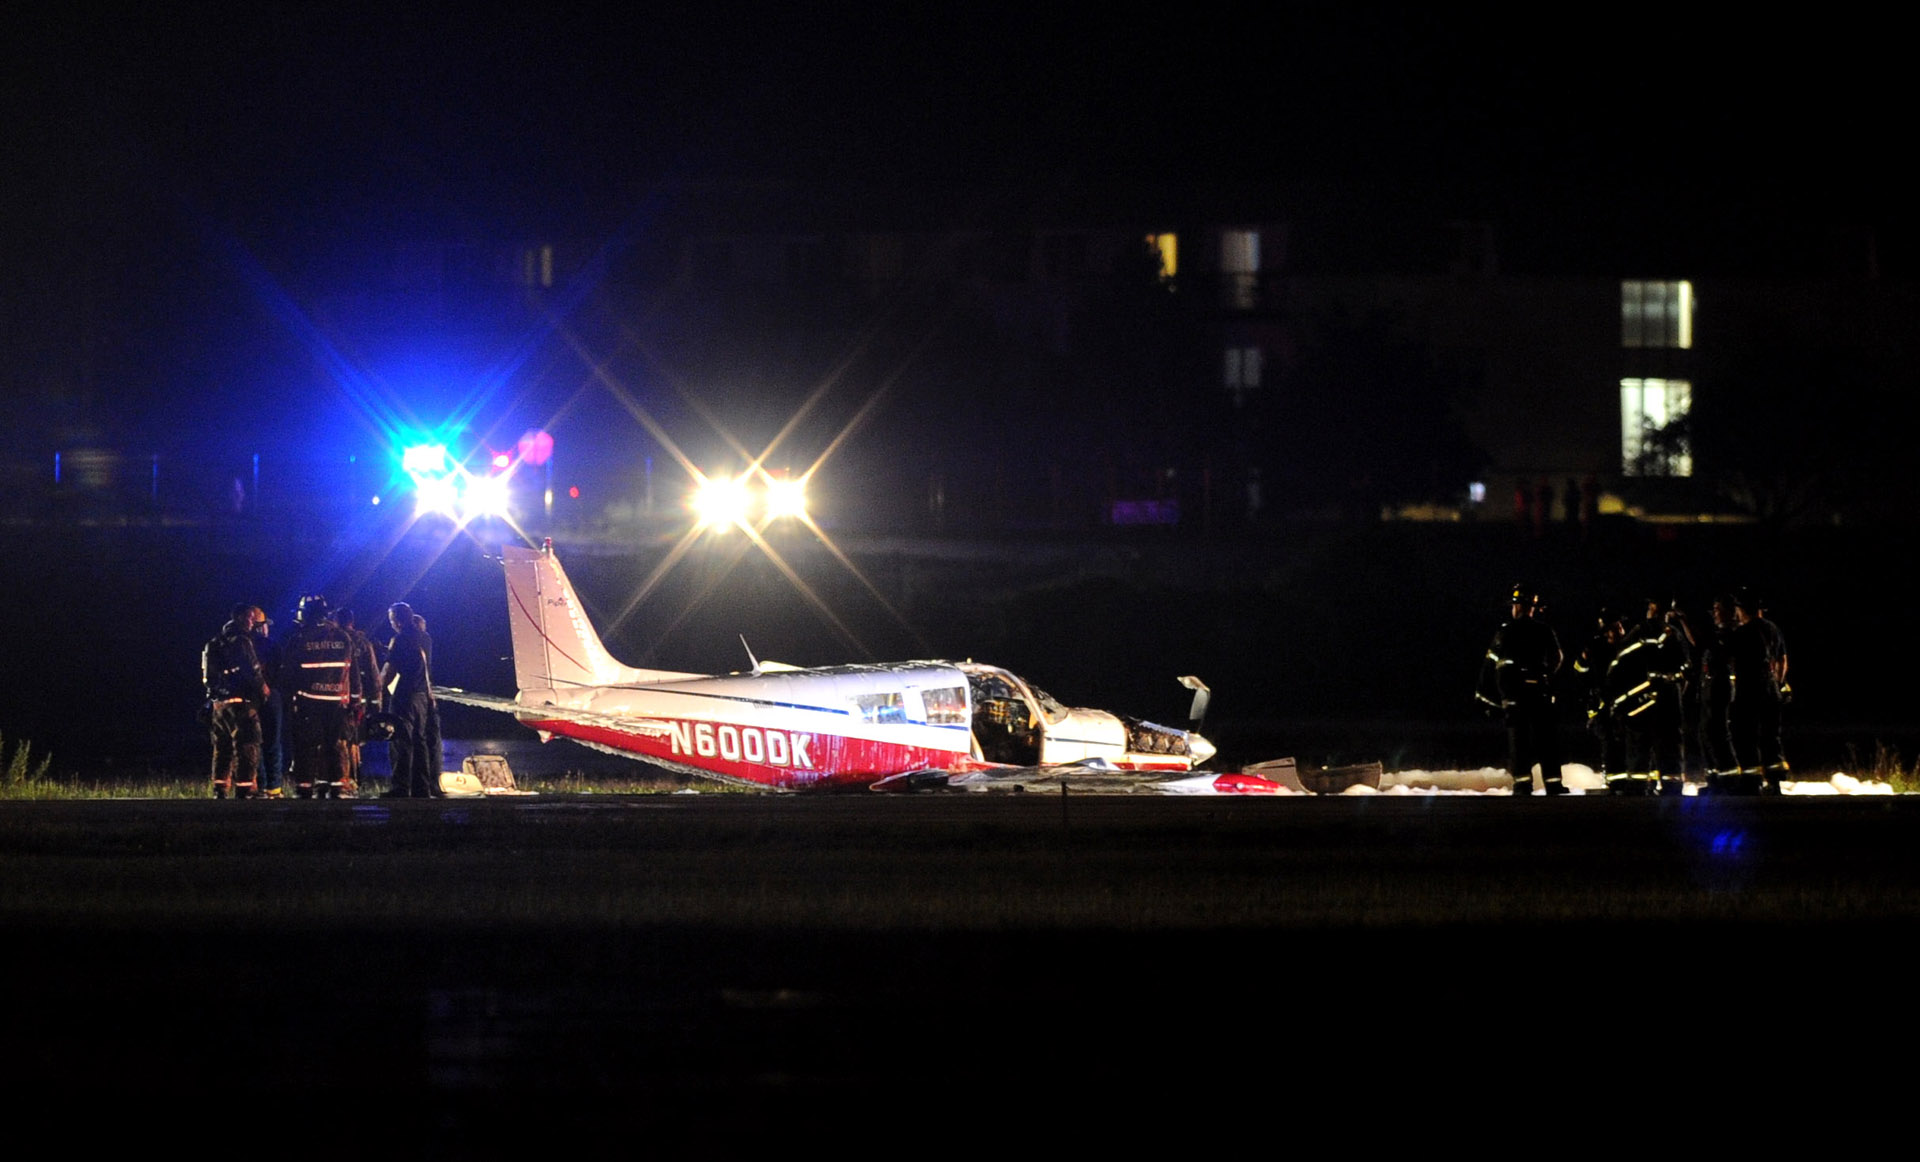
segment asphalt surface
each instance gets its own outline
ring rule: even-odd
[[[523,1138],[601,1140],[640,1124],[727,1151],[785,1136],[918,1122],[978,1133],[1039,1108],[1087,1133],[1177,1125],[1177,1110],[1362,1109],[1412,1085],[1501,1099],[1600,1092],[1628,1073],[1655,1086],[1801,1082],[1912,1032],[1900,991],[1920,903],[1920,802],[1903,798],[1738,801],[1399,797],[1248,799],[949,794],[920,796],[696,795],[337,804],[96,801],[0,804],[0,915],[11,951],[0,963],[0,1088],[29,1105],[111,1095],[119,1133],[195,1110],[240,1142],[264,1132],[292,1155],[376,1142],[453,1157],[519,1154]],[[325,1111],[289,1136],[288,1115]]]

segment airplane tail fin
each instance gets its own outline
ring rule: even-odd
[[[562,690],[655,681],[680,675],[625,666],[611,657],[589,621],[564,570],[547,541],[540,550],[516,546],[503,546],[501,559],[506,579],[516,682],[519,690]]]

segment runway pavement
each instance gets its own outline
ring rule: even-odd
[[[272,1122],[288,1100],[359,1111],[347,1125],[483,1157],[562,1108],[574,1130],[608,1131],[628,1120],[700,1130],[718,1143],[836,1123],[849,1102],[895,1113],[955,1097],[1106,1105],[1175,1085],[1275,1083],[1346,1094],[1399,1077],[1574,1069],[1607,1046],[1778,1063],[1816,1042],[1828,1056],[1907,1018],[1837,1024],[1810,997],[1903,973],[1920,891],[1920,804],[1901,797],[1772,801],[1452,798],[1178,799],[1066,795],[704,795],[337,803],[0,802],[0,917],[14,952],[0,961],[0,1085],[19,1095],[102,1085],[157,1107],[208,1102]]]

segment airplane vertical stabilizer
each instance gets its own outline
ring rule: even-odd
[[[540,550],[505,545],[501,558],[505,572],[517,686],[521,691],[578,689],[661,680],[684,675],[638,669],[620,664],[609,655],[588,619],[565,572],[549,547]]]

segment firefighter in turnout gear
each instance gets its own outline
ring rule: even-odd
[[[1607,772],[1609,793],[1626,795],[1681,794],[1684,786],[1682,750],[1684,680],[1689,658],[1686,635],[1670,602],[1649,598],[1646,618],[1628,631],[1606,673],[1605,688],[1612,728],[1624,734],[1625,769]]]
[[[296,795],[302,799],[352,797],[355,793],[349,755],[349,714],[356,695],[352,637],[331,619],[327,598],[316,594],[301,598],[296,616],[298,627],[284,645],[280,681],[291,705]]]
[[[1733,755],[1729,726],[1729,715],[1732,692],[1731,644],[1734,627],[1734,598],[1730,595],[1714,597],[1711,607],[1712,631],[1700,655],[1700,719],[1699,728],[1702,759],[1706,769],[1706,794],[1723,794],[1737,791],[1738,764]]]
[[[1603,776],[1609,772],[1625,770],[1623,734],[1614,727],[1606,706],[1605,679],[1608,668],[1626,636],[1626,627],[1620,615],[1611,609],[1603,609],[1598,616],[1596,630],[1571,667],[1580,683],[1586,715],[1586,727],[1598,740],[1600,753],[1599,770]]]
[[[1475,698],[1489,711],[1505,718],[1509,751],[1508,768],[1513,778],[1515,796],[1533,794],[1533,767],[1538,763],[1546,795],[1564,794],[1551,684],[1564,659],[1558,638],[1540,616],[1543,604],[1537,592],[1518,584],[1511,591],[1510,618],[1496,632],[1484,658]]]
[[[356,695],[350,707],[348,729],[349,782],[353,794],[357,795],[368,721],[381,707],[380,667],[371,638],[357,628],[355,612],[347,607],[336,611],[334,620],[352,639],[351,666],[353,686]]]
[[[259,709],[270,689],[253,646],[252,635],[255,607],[245,604],[235,606],[220,633],[206,643],[202,651],[202,673],[212,741],[212,793],[214,798],[249,798],[258,794],[262,749],[262,736]]]
[[[1732,690],[1729,712],[1730,741],[1740,770],[1732,790],[1747,794],[1780,794],[1790,773],[1781,738],[1782,712],[1787,690],[1787,655],[1783,634],[1766,616],[1762,602],[1748,589],[1735,593],[1734,628],[1729,637],[1729,660]]]

